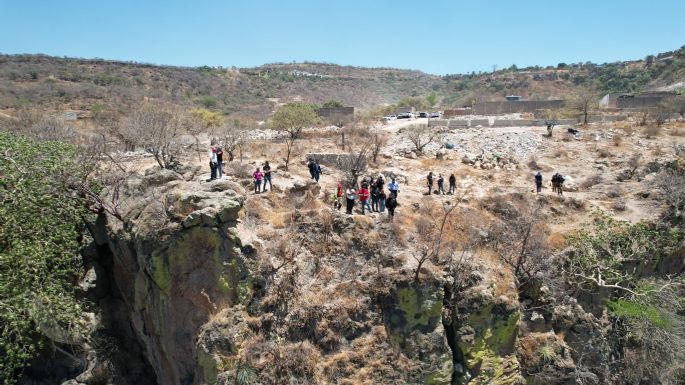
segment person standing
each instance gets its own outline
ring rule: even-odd
[[[214,180],[216,179],[217,167],[217,162],[216,148],[212,146],[210,150],[209,156],[210,170],[210,180]]]
[[[353,212],[352,211],[355,203],[356,191],[353,185],[349,185],[345,192],[346,198],[346,204],[347,214],[352,214]]]
[[[267,183],[268,182],[270,191],[272,190],[271,173],[271,168],[268,161],[265,161],[265,163],[263,167],[262,167],[264,179],[263,182],[262,192],[265,192]]]
[[[342,201],[344,194],[344,193],[341,181],[338,181],[337,185],[336,194],[336,202],[337,210],[341,210],[340,209],[342,205]]]
[[[218,179],[222,179],[222,175],[223,175],[222,171],[223,161],[223,153],[222,149],[220,146],[216,147],[217,167],[217,177]]]
[[[386,203],[386,195],[383,189],[381,187],[378,197],[379,212],[382,213],[386,212],[385,211]]]
[[[558,188],[558,182],[559,174],[557,173],[555,173],[552,177],[551,179],[552,189],[553,192],[557,192]]]
[[[263,177],[263,175],[260,170],[258,166],[253,174],[255,189],[255,193],[260,193],[260,189]]]
[[[433,173],[431,172],[428,173],[427,179],[428,195],[430,195],[432,194],[433,182]]]
[[[307,163],[308,168],[310,173],[311,179],[315,179],[315,175],[314,170],[315,163],[314,163],[313,159],[309,159]]]
[[[437,181],[438,187],[438,191],[441,195],[445,195],[444,184],[444,179],[442,175],[440,173]]]
[[[381,190],[380,189],[377,184],[378,183],[373,183],[371,189],[371,207],[372,211],[377,212],[379,211],[379,194]]]
[[[388,184],[388,188],[390,195],[394,196],[396,199],[401,187],[399,185],[396,181],[395,178],[391,178],[391,182]]]
[[[456,178],[454,174],[451,174],[449,178],[449,190],[448,194],[453,195],[456,191]]]
[[[542,188],[543,180],[540,170],[539,172],[538,170],[535,176],[535,181],[536,189],[537,193],[540,193]]]
[[[386,206],[391,217],[394,217],[394,213],[395,209],[397,206],[397,202],[396,198],[393,194],[389,194],[391,195],[386,199]]]
[[[368,208],[371,213],[372,210],[369,201],[370,193],[368,188],[363,185],[359,188],[358,194],[361,205],[362,215],[365,214],[365,208]]]
[[[556,182],[557,192],[559,196],[562,196],[563,194],[563,184],[565,180],[563,176],[561,174],[557,174],[557,184]]]
[[[377,187],[378,185],[379,190],[383,190],[385,186],[384,185],[384,180],[382,175],[379,175],[375,183],[376,183]]]
[[[314,166],[314,178],[317,183],[319,182],[319,180],[321,172],[321,168],[318,162],[319,161],[315,161]]]

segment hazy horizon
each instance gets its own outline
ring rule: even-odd
[[[0,43],[0,52],[8,54],[43,54],[62,57],[91,58],[174,66],[195,67],[203,65],[229,67],[255,67],[269,63],[317,62],[360,67],[383,67],[416,70],[435,75],[469,73],[510,67],[545,66],[589,61],[599,63],[641,59],[648,55],[677,49],[684,44],[685,28],[680,19],[685,12],[685,3],[672,0],[655,3],[646,8],[642,2],[630,1],[615,5],[582,0],[568,4],[550,4],[543,1],[471,3],[436,1],[418,6],[405,1],[367,4],[357,0],[339,4],[304,1],[281,3],[269,1],[233,2],[209,1],[197,4],[181,1],[170,1],[162,4],[128,2],[92,3],[84,0],[56,3],[33,0],[14,2],[1,0],[0,34],[13,37]]]

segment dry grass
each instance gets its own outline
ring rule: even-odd
[[[614,145],[614,146],[619,147],[623,144],[623,135],[619,133],[618,133],[613,136],[612,141]]]
[[[609,149],[608,147],[599,147],[599,145],[596,149],[597,155],[600,158],[604,158],[613,157],[613,155]]]
[[[661,132],[661,127],[655,125],[652,125],[645,127],[642,132],[645,136],[647,138],[653,138],[658,136]]]
[[[656,157],[660,157],[660,156],[664,155],[664,151],[663,151],[662,147],[657,145],[658,146],[653,147],[650,151],[651,154]]]
[[[685,136],[685,129],[684,127],[677,126],[670,128],[668,132],[670,134],[668,135],[680,137],[681,136]]]
[[[420,161],[420,167],[423,169],[430,169],[434,167],[444,167],[446,161],[444,160],[440,160],[434,157],[430,157],[426,158],[421,158]]]
[[[564,235],[554,232],[556,233],[553,233],[549,236],[547,241],[551,248],[552,248],[556,250],[561,250],[565,245],[565,239]]]

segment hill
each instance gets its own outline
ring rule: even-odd
[[[59,58],[42,55],[0,55],[0,109],[8,111],[25,106],[57,111],[72,110],[92,112],[103,108],[122,113],[145,99],[156,99],[182,106],[200,105],[226,114],[243,113],[262,119],[269,114],[277,103],[296,101],[319,103],[333,99],[358,108],[365,109],[401,102],[405,98],[422,97],[434,92],[441,107],[462,105],[481,100],[498,99],[507,94],[519,94],[529,99],[562,98],[578,86],[595,82],[602,91],[638,91],[671,85],[685,80],[685,46],[675,51],[663,53],[640,60],[600,64],[586,63],[570,64],[560,63],[555,67],[508,68],[493,72],[438,76],[417,71],[388,68],[366,68],[320,63],[275,63],[253,68],[174,67],[96,59]]]

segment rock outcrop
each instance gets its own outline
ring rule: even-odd
[[[129,180],[122,194],[123,220],[104,216],[94,225],[95,243],[112,256],[108,274],[96,280],[110,280],[112,295],[120,299],[119,314],[107,316],[128,325],[126,334],[137,343],[129,348],[142,347],[144,359],[152,370],[157,383],[173,385],[208,383],[215,374],[204,356],[197,351],[198,336],[213,314],[223,308],[239,303],[249,275],[240,254],[240,242],[235,229],[244,198],[241,186],[226,180],[210,182],[187,181],[180,175],[168,170],[162,170]],[[132,378],[129,383],[141,383]]]

